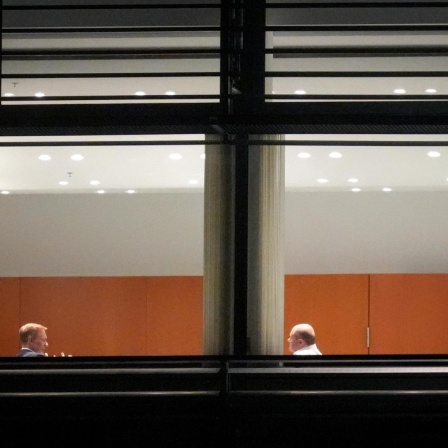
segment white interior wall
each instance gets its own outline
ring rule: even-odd
[[[12,195],[0,197],[0,276],[76,276],[203,275],[203,195],[199,193],[152,193],[138,195]],[[286,193],[285,212],[285,274],[316,273],[435,273],[448,272],[448,192],[433,192],[349,193],[342,192],[324,193]]]
[[[195,193],[183,194],[160,193],[162,194],[122,195],[13,195],[0,197],[0,276],[85,276],[202,275],[203,195]]]
[[[437,273],[448,272],[448,192],[439,191],[413,192],[305,193],[291,193],[286,195],[286,251],[285,268],[287,274],[302,273]]]

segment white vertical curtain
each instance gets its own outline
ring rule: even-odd
[[[257,145],[251,145],[249,151],[249,209],[248,298],[248,332],[250,344],[250,354],[259,355],[283,355],[284,327],[284,220],[285,170],[284,147],[281,143],[283,136],[277,135],[264,135],[262,136],[251,136],[252,139],[265,140],[277,140],[279,144]]]
[[[283,355],[284,323],[284,173],[285,168],[283,136],[250,136],[256,140],[277,140],[278,144],[258,144],[249,146],[249,157],[248,282],[247,286],[248,296],[248,329],[249,345],[248,354],[263,355]],[[234,148],[229,145],[215,145],[206,143],[204,227],[204,328],[203,333],[204,355],[233,354],[233,341],[234,235],[234,189],[235,157]],[[207,136],[207,142],[218,141],[219,136]]]
[[[206,135],[204,195],[204,262],[203,315],[203,355],[211,355],[232,354],[233,338],[233,275],[234,255],[233,251],[234,229],[234,167],[235,163],[234,150],[230,145],[220,144],[206,144],[219,141],[221,136]]]

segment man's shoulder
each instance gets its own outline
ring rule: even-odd
[[[24,348],[26,349],[21,349],[17,355],[17,357],[42,357],[45,356],[41,354],[33,351],[33,350]]]

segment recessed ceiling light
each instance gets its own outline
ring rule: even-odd
[[[172,91],[166,91],[165,93],[166,95],[171,96],[176,95],[176,92]]]
[[[71,159],[77,161],[83,160],[84,158],[85,157],[80,154],[75,154],[71,156]]]
[[[432,93],[430,94],[437,93],[437,90],[433,88],[429,88],[424,91],[427,93]]]
[[[304,159],[310,158],[311,156],[312,155],[306,152],[302,152],[298,154],[298,157]]]
[[[321,178],[317,179],[317,182],[322,183],[327,183],[328,181],[328,179],[324,178]]]
[[[331,152],[329,155],[330,158],[341,158],[342,156],[342,154],[338,152],[334,151],[335,152]]]
[[[200,157],[201,159],[205,159],[206,157],[205,153],[201,154]]]
[[[6,195],[10,194],[11,193],[7,190],[3,190],[2,189],[1,194]]]
[[[308,93],[304,90],[296,90],[294,93],[299,95],[303,95]]]
[[[188,183],[192,185],[195,185],[199,183],[199,181],[195,179],[190,179]]]
[[[406,93],[406,90],[402,88],[398,88],[394,90],[394,93],[398,94],[402,94]]]
[[[68,181],[59,181],[59,185],[68,185]]]
[[[7,97],[12,97],[15,95],[13,93],[7,92],[9,93],[5,93],[4,96]]]
[[[383,188],[382,189],[383,192],[388,192],[392,191],[392,189],[388,187],[385,187]]]
[[[35,95],[37,97],[43,97],[46,95],[42,92],[36,92]]]
[[[177,153],[173,153],[169,155],[170,159],[177,160],[181,159],[182,158],[181,154]]]
[[[39,156],[38,159],[42,161],[47,161],[51,160],[51,156],[49,155],[43,154]]]
[[[143,96],[147,94],[146,93],[142,91],[139,91],[135,92],[135,95],[139,96]]]
[[[360,192],[361,190],[362,189],[355,187],[357,188],[352,188],[351,191],[354,192]]]
[[[358,179],[356,178],[350,178],[349,177],[348,182],[353,183],[357,183],[358,181]]]
[[[435,151],[429,151],[427,154],[429,157],[434,158],[440,157],[441,154],[439,152]]]
[[[89,182],[91,186],[92,185],[99,185],[100,183],[101,182],[97,180],[93,180]]]
[[[105,190],[98,190],[97,193],[100,194],[104,194],[105,192]]]
[[[136,193],[136,191],[132,189],[130,189],[126,191],[127,192],[125,193],[132,194]]]

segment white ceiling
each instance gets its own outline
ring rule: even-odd
[[[190,145],[176,144],[176,140],[204,140],[202,135],[165,136],[71,137],[70,141],[96,141],[95,145],[65,146],[66,137],[16,138],[0,137],[0,191],[8,191],[12,194],[47,193],[94,193],[101,189],[108,193],[124,193],[131,188],[138,193],[170,191],[203,191],[205,146],[201,144]],[[448,142],[448,136],[442,135],[433,136],[359,135],[348,136],[286,135],[286,140],[297,142],[304,141],[308,144],[288,145],[285,149],[285,186],[288,191],[351,191],[355,186],[363,191],[381,191],[385,186],[397,191],[447,190],[448,186],[448,146],[415,146],[415,142],[426,142],[430,137],[432,142]],[[356,146],[312,145],[313,140],[357,142]],[[121,141],[153,142],[147,145],[108,145],[107,141]],[[23,144],[27,142],[40,142],[43,146],[7,146],[12,141]],[[392,146],[393,141],[402,142],[414,142],[413,146]],[[172,145],[154,145],[156,139],[172,141]],[[386,146],[368,146],[372,141],[386,142]],[[77,161],[70,159],[76,153],[84,156],[83,160]],[[336,150],[343,156],[335,159],[328,155]],[[297,155],[305,151],[312,156],[304,160]],[[428,157],[430,151],[440,152],[440,157]],[[41,161],[39,155],[50,155],[51,160]],[[59,146],[47,146],[44,142],[60,142]],[[176,153],[181,155],[181,159],[171,159],[170,155]],[[99,185],[89,185],[92,180],[100,181]],[[319,183],[319,178],[326,178],[329,182]],[[357,183],[349,182],[350,177],[358,179]],[[68,185],[60,185],[59,181],[67,181]],[[104,146],[97,145],[104,140]]]

